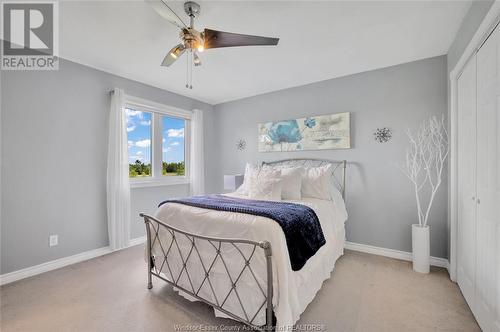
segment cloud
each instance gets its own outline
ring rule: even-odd
[[[164,152],[164,153],[169,152],[173,149],[170,147],[168,147],[161,150]]]
[[[129,161],[135,162],[137,160],[141,161],[142,163],[144,160],[143,156],[139,155],[130,155],[129,157]]]
[[[167,130],[167,133],[168,137],[184,137],[184,128],[179,128],[181,129],[171,129]]]
[[[134,142],[130,140],[128,140],[128,147],[132,147],[134,144]]]
[[[126,114],[127,132],[131,132],[131,131],[135,130],[137,123],[138,120],[141,125],[150,125],[151,121],[147,120],[147,121],[142,119],[144,119],[144,114],[142,111],[138,111],[131,109],[126,109]]]
[[[127,117],[133,117],[138,116],[136,117],[142,118],[143,116],[142,111],[137,111],[132,109],[128,109],[127,107],[126,112]]]
[[[135,143],[135,146],[142,148],[146,148],[150,146],[151,144],[151,140],[149,139],[143,139],[145,140],[140,140]]]
[[[180,143],[176,141],[171,143],[170,142],[170,146],[178,146]]]
[[[143,152],[142,151],[138,151],[136,154],[139,156],[142,156],[143,154]]]
[[[163,144],[166,140],[164,137],[162,140]]]

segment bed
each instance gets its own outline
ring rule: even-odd
[[[152,276],[156,277],[172,285],[180,295],[192,301],[202,301],[214,307],[216,316],[230,318],[261,330],[290,329],[320,289],[323,282],[329,278],[337,259],[343,254],[345,239],[345,223],[347,216],[344,202],[346,162],[312,159],[287,159],[263,164],[270,166],[285,167],[315,167],[332,164],[331,184],[337,188],[340,194],[330,200],[304,197],[298,201],[289,201],[311,208],[318,217],[326,242],[298,271],[292,270],[283,229],[277,223],[262,216],[207,209],[199,207],[173,203],[161,205],[154,216],[141,214],[145,221],[147,233],[146,258],[148,265],[148,288],[152,288]],[[237,192],[224,195],[238,199],[247,199]]]

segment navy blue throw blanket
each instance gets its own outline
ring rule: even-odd
[[[292,203],[243,199],[221,195],[207,195],[203,196],[196,196],[179,199],[166,200],[159,204],[159,207],[164,204],[169,203],[175,203],[202,208],[214,210],[248,214],[253,215],[260,216],[275,220],[282,228],[286,239],[292,270],[297,271],[303,267],[308,259],[314,255],[326,242],[320,224],[319,220],[314,210],[304,205]]]

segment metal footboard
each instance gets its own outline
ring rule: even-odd
[[[147,240],[146,246],[148,266],[148,289],[152,289],[152,275],[168,283],[198,300],[202,301],[234,319],[258,330],[269,331],[273,330],[273,308],[272,304],[273,294],[272,252],[270,243],[266,241],[259,242],[243,239],[235,239],[208,237],[187,232],[171,226],[151,216],[141,213],[140,216],[144,218],[146,228]],[[255,313],[247,312],[238,291],[238,282],[246,270],[250,273],[264,299],[263,303]],[[216,294],[213,287],[211,272],[218,259],[222,263],[230,283],[230,288],[228,294]],[[223,256],[222,245],[228,245],[235,248],[239,258],[242,259],[243,267],[238,273],[231,273],[228,267],[228,262]],[[252,267],[252,259],[264,253],[267,273],[265,285],[261,285]],[[200,263],[204,274],[201,284],[197,286],[193,284],[188,265],[190,259]],[[239,303],[243,315],[232,312],[225,306],[229,297],[233,291]],[[213,248],[214,258],[209,262],[203,261],[199,248],[203,243],[205,247]],[[254,323],[257,316],[265,306],[266,313],[266,324],[260,327]],[[203,297],[200,291],[205,284],[208,284],[212,296],[215,300]],[[169,261],[174,251],[178,254],[182,263],[176,266]],[[179,242],[181,238],[189,243],[189,250],[181,249]],[[178,283],[183,275],[188,279],[188,287],[182,286]],[[162,242],[161,231],[168,232],[163,234],[169,235],[167,241]],[[159,250],[162,255],[155,255],[152,250],[156,245]]]

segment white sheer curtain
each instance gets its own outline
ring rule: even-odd
[[[190,187],[191,195],[200,195],[205,193],[205,189],[204,184],[205,184],[204,169],[204,141],[203,137],[204,133],[203,126],[203,111],[195,109],[193,112],[191,122],[191,126],[190,171]]]
[[[124,107],[125,103],[125,95],[123,90],[115,88],[111,95],[111,104],[109,118],[108,160],[107,167],[107,203],[109,244],[112,250],[128,247],[130,242],[130,192],[128,162],[126,119]]]

